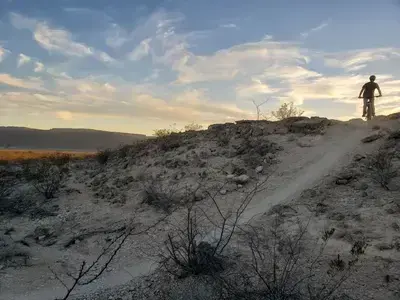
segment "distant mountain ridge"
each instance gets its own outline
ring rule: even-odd
[[[5,147],[25,149],[48,149],[71,150],[84,150],[91,151],[103,148],[114,148],[122,144],[128,144],[148,138],[146,135],[104,131],[91,129],[56,128],[47,130],[28,128],[26,127],[0,126],[0,147]]]

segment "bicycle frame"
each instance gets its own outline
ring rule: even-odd
[[[372,114],[370,104],[371,106],[370,99],[367,99],[366,108],[367,115],[366,117],[367,121],[371,120],[372,118]],[[375,98],[378,98],[383,96],[375,96]],[[362,99],[364,97],[358,97]]]

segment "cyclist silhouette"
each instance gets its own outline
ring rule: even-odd
[[[359,95],[359,98],[363,98],[363,113],[362,117],[366,117],[366,106],[369,99],[370,101],[371,116],[375,116],[375,108],[374,103],[375,97],[374,93],[376,88],[378,90],[379,94],[380,95],[376,97],[381,97],[382,95],[379,85],[375,82],[376,78],[376,76],[374,75],[369,76],[370,82],[365,83],[362,88]]]

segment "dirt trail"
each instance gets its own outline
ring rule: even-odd
[[[257,195],[248,209],[244,214],[240,222],[243,223],[254,217],[267,211],[274,205],[287,203],[299,195],[304,190],[313,187],[326,176],[339,169],[348,163],[352,157],[355,149],[360,145],[360,140],[367,135],[371,130],[364,126],[355,127],[353,126],[335,126],[312,147],[308,148],[300,148],[297,150],[290,149],[283,155],[282,160],[273,176],[270,177],[268,183],[269,189]],[[155,267],[154,263],[149,261],[138,261],[130,266],[115,272],[111,272],[93,284],[77,291],[77,294],[86,294],[102,288],[111,287],[127,283],[134,277],[139,276],[148,272]],[[64,291],[62,287],[58,286],[53,288],[39,289],[28,294],[17,294],[0,295],[0,299],[15,300],[52,300],[56,297],[62,295]],[[215,232],[212,232],[209,237],[215,236]]]
[[[327,136],[324,137],[322,142],[316,146],[307,149],[306,154],[301,157],[295,155],[290,151],[279,166],[275,173],[268,179],[268,189],[265,191],[256,195],[247,209],[239,220],[239,224],[243,224],[256,217],[266,212],[274,206],[278,204],[285,204],[299,196],[306,189],[311,188],[316,185],[326,176],[333,173],[349,163],[353,156],[353,152],[360,144],[360,140],[370,132],[369,128],[363,127],[342,128],[337,128]],[[212,232],[206,239],[210,241],[218,237],[219,232]]]

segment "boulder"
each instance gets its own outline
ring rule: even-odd
[[[357,162],[362,160],[366,158],[366,156],[365,155],[357,154],[354,156],[354,161],[358,161]]]
[[[309,118],[304,116],[298,116],[296,117],[290,117],[283,120],[281,122],[287,125],[294,123],[294,122],[303,121],[309,120]]]
[[[263,166],[258,166],[255,170],[256,173],[261,173],[263,170]]]
[[[314,117],[316,118],[309,119],[305,119],[294,122],[289,125],[289,132],[296,133],[306,133],[304,134],[321,133],[330,123],[330,121],[326,118],[320,118]]]
[[[382,135],[381,133],[377,133],[366,137],[361,140],[364,143],[370,143],[379,139],[383,136]]]
[[[238,176],[234,178],[233,177],[234,182],[236,182],[238,184],[242,184],[242,185],[247,183],[250,179],[251,178],[247,175],[241,175],[239,176]]]
[[[400,139],[400,130],[396,130],[389,134],[388,139]]]

